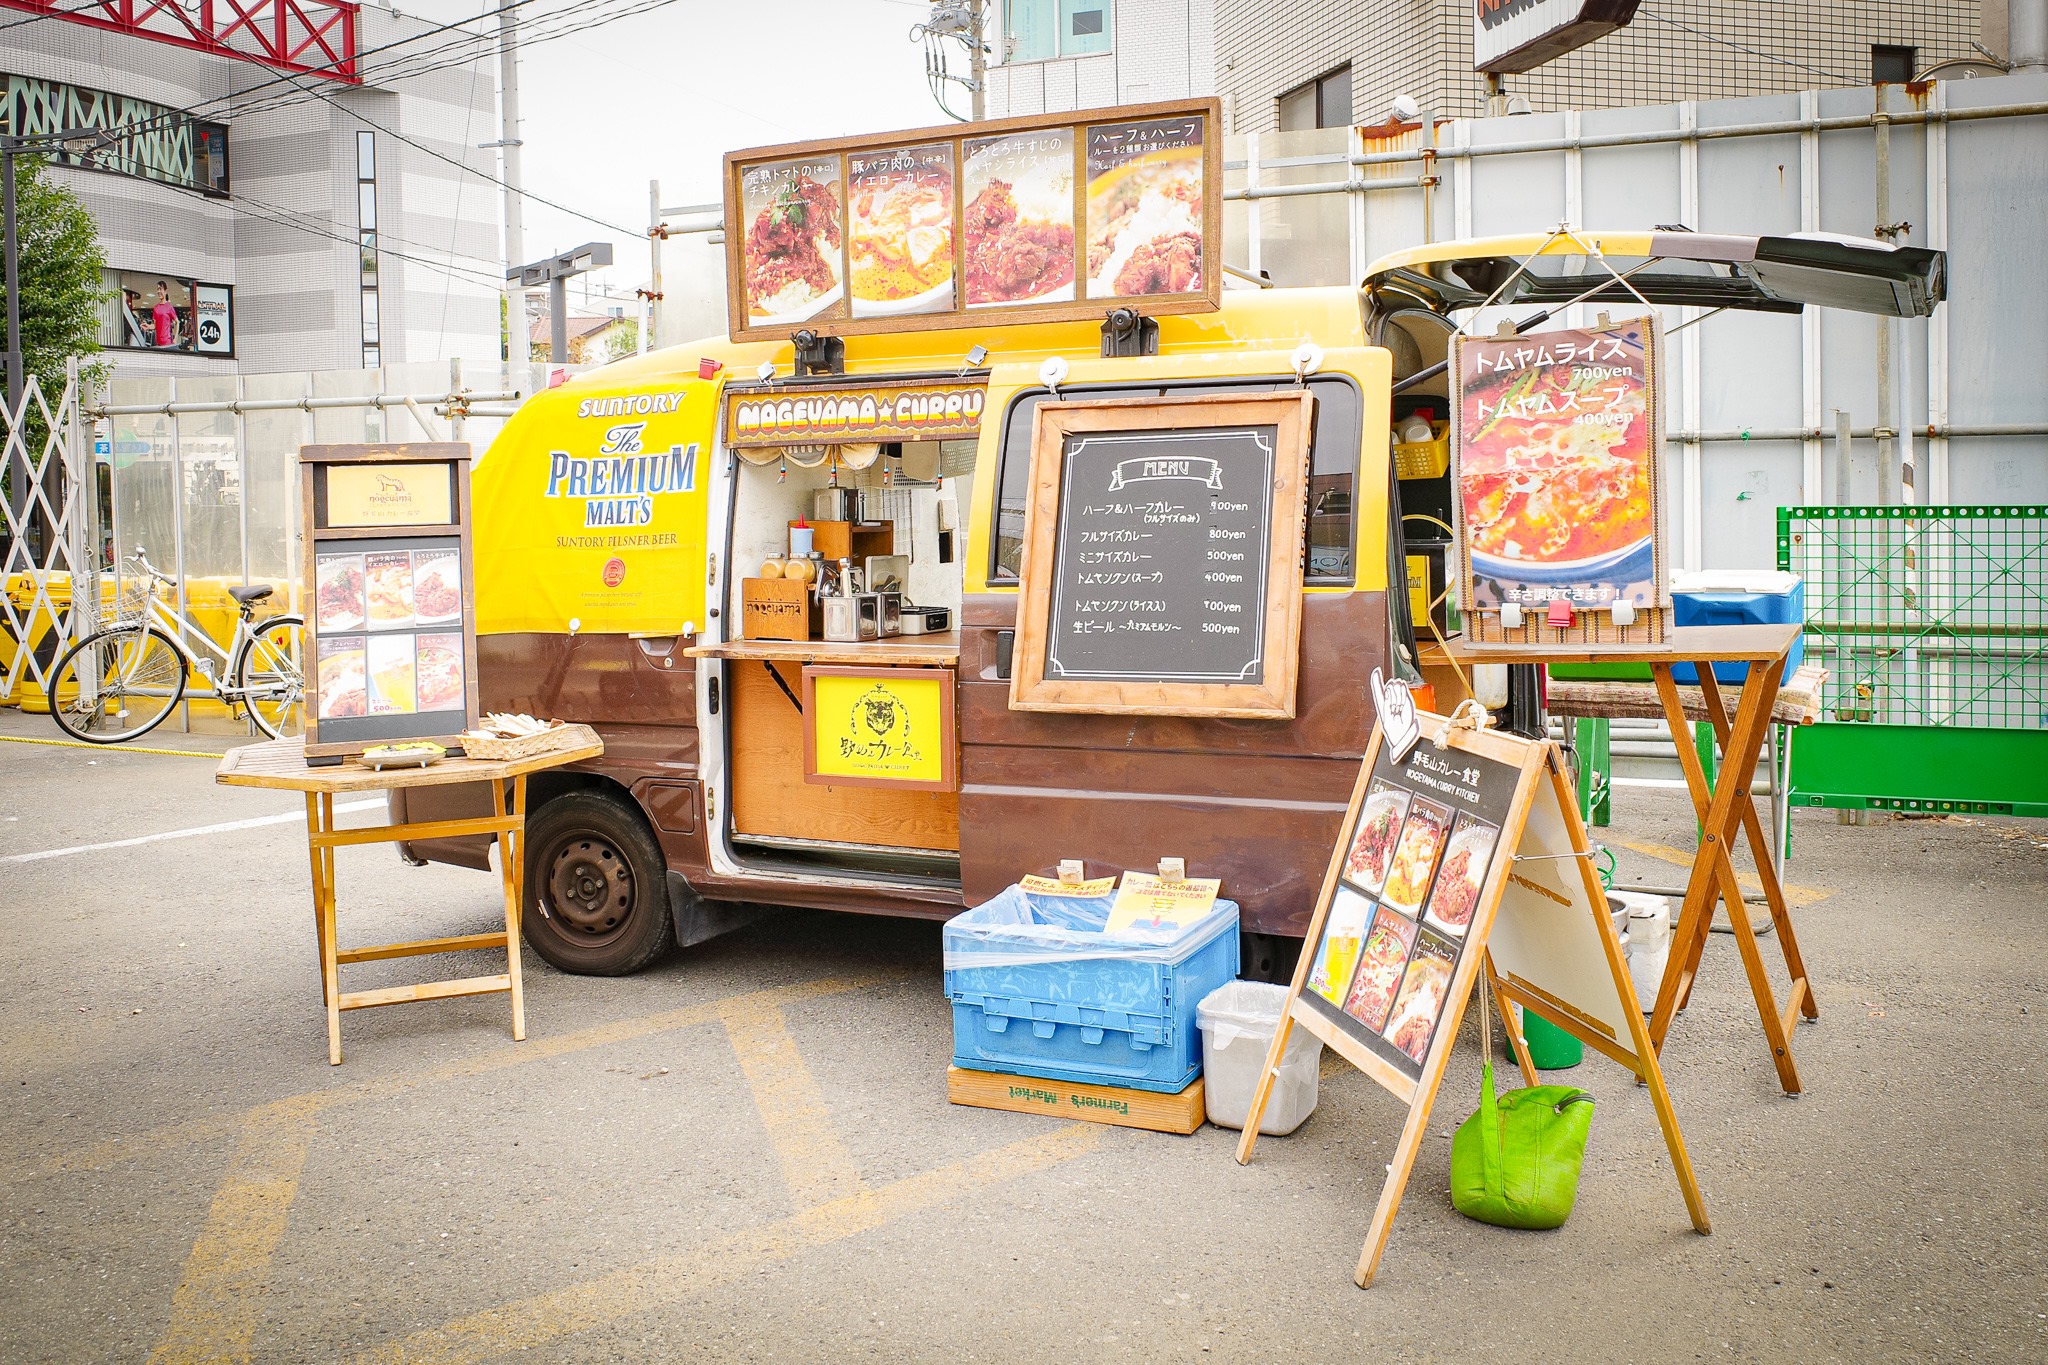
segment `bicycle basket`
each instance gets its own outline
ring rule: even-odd
[[[111,605],[111,619],[108,624],[127,623],[139,620],[145,616],[154,585],[152,580],[146,573],[118,577]]]

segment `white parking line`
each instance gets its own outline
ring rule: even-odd
[[[133,847],[161,841],[229,832],[272,825],[304,821],[303,810],[271,816],[260,817],[165,832],[127,839],[21,854],[0,856],[0,864],[24,863],[70,855]],[[381,807],[386,804],[381,797],[337,804],[334,809],[338,813]]]

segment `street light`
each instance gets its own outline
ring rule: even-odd
[[[551,337],[551,363],[568,364],[566,315],[567,307],[566,281],[576,275],[611,265],[613,261],[613,246],[607,242],[591,242],[551,258],[506,270],[506,279],[517,281],[522,288],[537,288],[544,284],[550,289]]]
[[[81,159],[120,140],[114,130],[79,127],[20,137],[10,136],[0,137],[0,230],[4,235],[4,282],[7,299],[6,340],[6,396],[9,415],[17,410],[24,386],[24,359],[20,334],[16,189],[14,159],[20,153],[62,152]]]

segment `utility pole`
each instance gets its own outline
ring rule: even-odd
[[[972,95],[971,109],[973,121],[980,122],[986,118],[986,47],[985,38],[986,0],[970,0],[969,7],[972,29],[969,39],[971,89]]]
[[[518,84],[517,32],[519,20],[514,0],[502,0],[499,9],[499,56],[501,91],[501,128],[498,146],[501,153],[504,185],[505,263],[508,273],[524,258],[523,241],[520,120]],[[530,358],[525,289],[515,281],[507,290],[507,362],[524,362]]]
[[[659,180],[650,180],[649,213],[650,275],[646,291],[646,318],[640,334],[638,349],[641,354],[656,347],[663,295],[662,262],[662,245],[667,235],[660,202]]]

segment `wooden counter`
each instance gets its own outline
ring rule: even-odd
[[[690,647],[684,651],[685,657],[794,663],[813,663],[868,666],[956,666],[959,658],[959,634],[955,632],[937,634],[889,637],[881,640],[850,642],[744,639]]]

